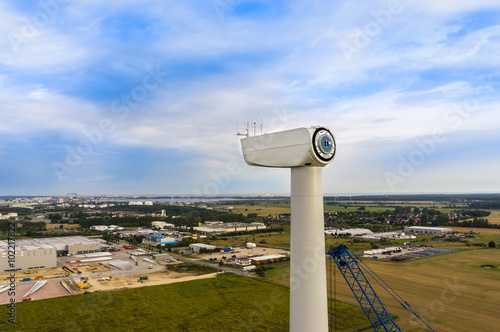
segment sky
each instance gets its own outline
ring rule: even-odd
[[[497,0],[429,1],[397,0],[385,1],[267,0],[97,1],[40,0],[32,1],[4,0],[0,4],[0,195],[64,195],[75,192],[82,195],[171,195],[290,194],[290,170],[252,167],[244,163],[237,131],[245,132],[247,122],[256,123],[256,133],[322,125],[330,129],[336,138],[337,150],[334,161],[323,169],[323,189],[326,194],[367,193],[500,192],[500,4]]]

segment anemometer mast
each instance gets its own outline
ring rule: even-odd
[[[290,331],[297,332],[307,331],[324,332],[328,331],[328,318],[326,268],[324,230],[324,216],[322,182],[322,168],[330,163],[335,156],[336,146],[334,137],[328,129],[323,127],[308,127],[254,136],[248,136],[240,140],[244,158],[248,165],[252,166],[282,168],[291,168],[291,252]]]

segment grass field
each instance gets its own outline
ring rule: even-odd
[[[288,331],[289,317],[289,290],[285,287],[249,278],[225,274],[217,278],[109,292],[104,292],[65,297],[17,304],[17,322],[14,326],[6,322],[7,305],[0,307],[0,331],[7,331],[225,331]],[[339,330],[360,326],[367,326],[361,308],[350,304],[338,303],[339,314],[337,320]]]
[[[500,210],[490,210],[491,214],[490,216],[486,217],[490,223],[495,224],[500,224]]]
[[[267,203],[256,203],[254,206],[242,204],[240,205],[233,205],[234,209],[231,211],[234,213],[241,213],[245,215],[252,213],[257,213],[257,215],[262,216],[274,215],[290,213],[290,204]]]
[[[229,237],[228,240],[221,240],[211,241],[210,244],[220,246],[224,246],[245,245],[249,242],[253,242],[259,244],[273,245],[275,246],[290,247],[290,226],[285,224],[286,225],[275,225],[275,227],[282,227],[285,229],[281,232],[277,232],[257,234],[249,234],[245,235],[233,236]],[[219,236],[224,238],[224,235]],[[266,243],[260,243],[264,241]]]
[[[464,331],[496,331],[500,325],[500,318],[498,314],[500,305],[500,249],[480,249],[463,251],[402,263],[396,263],[373,260],[366,260],[367,264],[407,301],[436,331],[451,331],[455,332]],[[377,292],[390,314],[398,316],[396,321],[403,331],[426,331],[415,320],[409,312],[404,309],[384,291],[377,287]],[[337,291],[337,300],[353,304],[357,303],[341,274],[337,271],[336,285]],[[271,281],[289,285],[289,267],[281,267],[272,273],[268,273],[268,277]],[[480,265],[494,265],[498,268],[487,269]],[[332,268],[328,263],[328,272]]]
[[[367,201],[338,201],[339,205],[327,205],[332,201],[325,201],[324,210],[328,212],[340,211],[343,212],[355,212],[361,207],[365,207],[365,211],[380,212],[387,211],[385,210],[393,211],[395,206],[405,206],[409,205],[421,208],[429,207],[427,208],[434,207],[444,213],[448,213],[452,211],[467,208],[467,204],[455,204],[457,208],[449,208],[449,203],[423,202],[385,202],[381,204],[377,202]],[[238,205],[233,205],[234,209],[231,211],[234,213],[241,213],[245,215],[252,213],[257,213],[257,215],[262,216],[274,215],[290,213],[290,203],[283,203],[261,202],[254,205],[248,205],[244,204]],[[493,223],[500,223],[500,210],[493,210],[492,215],[488,219]]]
[[[46,229],[49,230],[59,230],[61,225],[63,225],[63,228],[79,228],[79,225],[77,224],[46,224]]]

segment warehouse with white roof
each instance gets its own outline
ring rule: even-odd
[[[101,242],[96,240],[81,236],[70,236],[66,237],[43,238],[15,240],[15,253],[13,262],[9,262],[9,247],[7,241],[0,241],[0,272],[5,272],[13,270],[26,270],[42,268],[52,268],[57,267],[57,256],[84,254],[100,252]],[[14,268],[9,264],[14,264]]]

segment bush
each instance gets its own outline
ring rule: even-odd
[[[496,246],[495,242],[493,241],[491,241],[488,243],[488,247],[491,248],[495,248]]]

